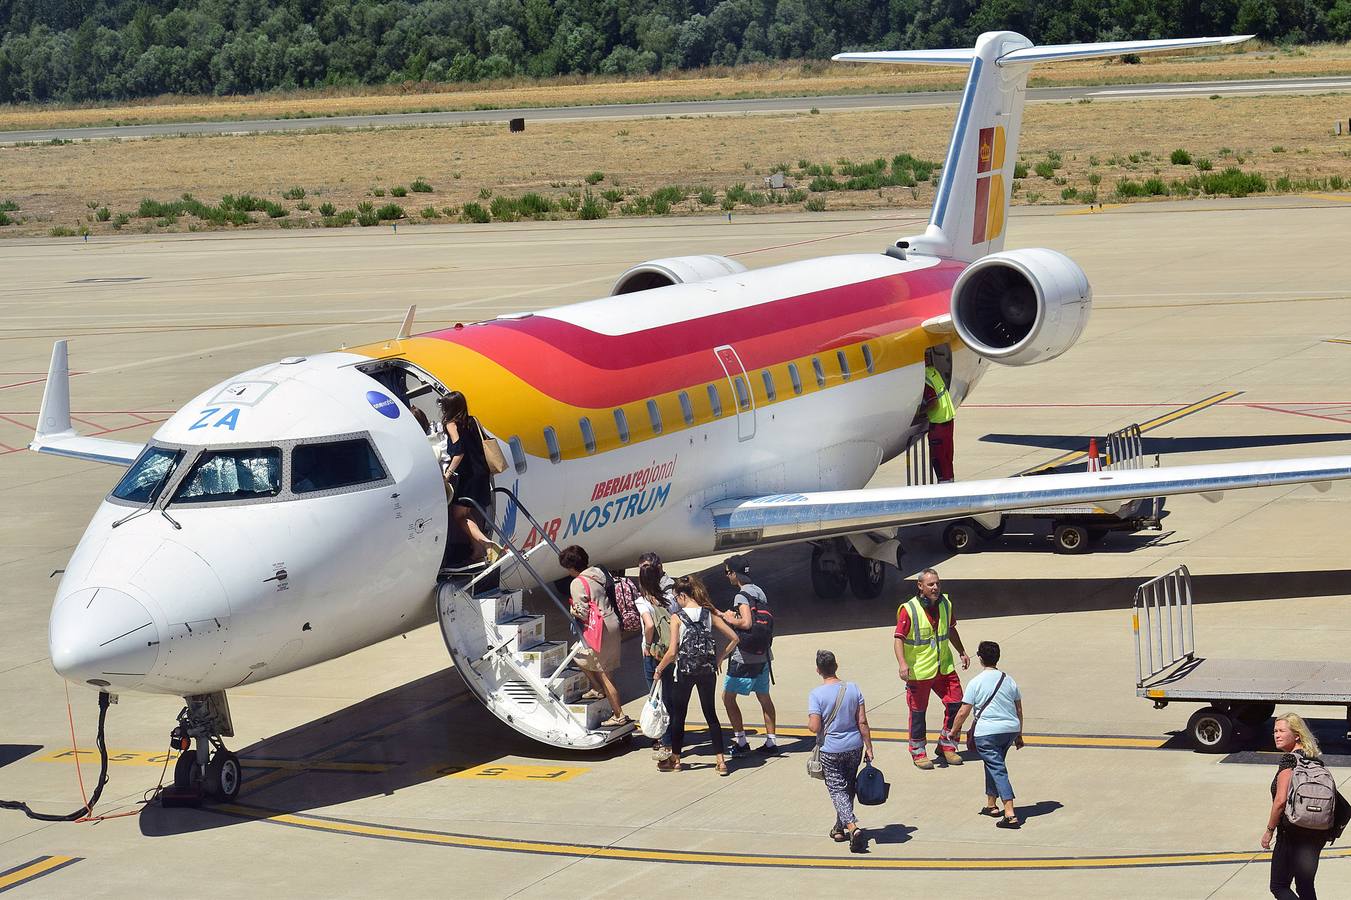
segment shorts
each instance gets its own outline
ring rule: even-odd
[[[743,696],[753,694],[768,694],[770,690],[769,666],[764,666],[758,675],[753,677],[740,677],[729,675],[725,676],[723,687],[724,691]]]

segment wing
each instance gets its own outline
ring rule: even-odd
[[[67,340],[60,340],[55,343],[35,435],[28,448],[37,452],[121,466],[129,466],[142,451],[144,444],[83,436],[76,432],[71,421]]]
[[[1331,481],[1351,478],[1351,456],[1341,456],[1020,477],[917,486],[763,496],[721,500],[706,507],[713,521],[718,549],[795,541],[860,532],[882,527],[920,524],[994,512],[1096,502],[1110,509],[1137,498],[1199,493],[1216,500],[1226,490],[1308,483],[1325,490]]]

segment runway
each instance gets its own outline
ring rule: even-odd
[[[299,132],[321,129],[359,129],[506,122],[517,117],[537,121],[609,120],[677,116],[736,115],[819,110],[910,109],[932,106],[956,106],[962,91],[925,92],[620,104],[588,106],[545,107],[229,121],[0,131],[0,145],[57,140],[127,139],[171,135],[206,135]],[[1050,102],[1085,99],[1104,100],[1190,98],[1201,96],[1251,96],[1292,93],[1341,93],[1351,90],[1351,77],[1310,78],[1029,88],[1028,102]]]
[[[1006,833],[976,814],[983,789],[979,764],[919,773],[906,759],[904,698],[891,649],[896,603],[909,595],[895,573],[879,601],[814,599],[803,546],[754,553],[757,579],[776,606],[775,694],[787,754],[734,761],[731,777],[718,778],[699,734],[686,773],[658,775],[645,749],[573,756],[532,744],[499,724],[466,691],[433,627],[229,695],[247,779],[237,805],[216,811],[140,808],[159,777],[178,700],[124,694],[109,713],[108,742],[117,757],[99,812],[131,815],[94,824],[41,824],[0,812],[0,891],[16,896],[241,895],[554,897],[686,892],[713,898],[761,892],[816,896],[888,890],[1063,897],[1248,898],[1265,894],[1269,866],[1259,846],[1275,755],[1200,756],[1177,741],[1191,707],[1156,709],[1137,697],[1129,607],[1134,585],[1185,562],[1196,577],[1198,646],[1205,652],[1248,658],[1344,658],[1351,632],[1351,578],[1344,547],[1351,491],[1339,484],[1326,494],[1304,486],[1170,500],[1164,533],[1109,537],[1094,554],[1055,556],[1043,534],[1013,534],[978,553],[946,558],[933,527],[907,536],[907,566],[938,565],[967,645],[996,639],[1025,697],[1030,745],[1008,760],[1025,827]],[[73,757],[90,787],[94,694],[70,688],[78,755],[72,753],[65,689],[47,659],[46,631],[55,578],[118,470],[25,452],[53,340],[71,335],[72,407],[82,429],[144,441],[166,415],[213,382],[263,362],[394,336],[408,304],[418,304],[418,330],[602,296],[630,264],[679,254],[724,253],[754,269],[814,255],[876,251],[924,226],[910,212],[546,223],[405,229],[127,236],[89,241],[9,240],[0,249],[0,610],[0,796],[61,813],[81,805]],[[1078,260],[1095,285],[1094,315],[1079,346],[1048,365],[994,369],[958,414],[957,476],[968,479],[1020,472],[1080,452],[1089,438],[1136,421],[1165,464],[1351,453],[1351,292],[1343,270],[1351,204],[1331,196],[1136,205],[1076,216],[1056,207],[1013,210],[1010,246],[1054,246]],[[892,799],[860,814],[874,837],[868,854],[852,855],[827,838],[832,812],[822,786],[804,775],[806,694],[817,682],[810,660],[824,646],[866,697]],[[1340,845],[1324,856],[1318,887],[1329,898],[1351,891],[1351,865]],[[642,699],[636,647],[626,644],[622,691],[634,715]],[[1312,710],[1332,754],[1346,754],[1340,718]],[[882,468],[874,486],[905,479],[895,464]],[[669,566],[674,573],[707,569],[713,559]],[[1344,792],[1351,769],[1333,765]],[[741,706],[758,730],[755,701]]]

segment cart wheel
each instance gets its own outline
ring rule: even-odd
[[[1054,529],[1053,536],[1053,541],[1056,552],[1071,554],[1084,552],[1087,548],[1089,536],[1087,530],[1083,526],[1072,524],[1057,524]]]
[[[1203,753],[1224,753],[1234,738],[1235,724],[1228,714],[1214,707],[1206,707],[1199,710],[1191,716],[1187,728],[1196,746]]]
[[[1242,725],[1255,726],[1260,726],[1272,717],[1275,707],[1275,703],[1248,703],[1237,707],[1234,711],[1235,716]]]
[[[969,524],[965,522],[953,522],[944,529],[942,539],[946,548],[952,552],[957,553],[967,552],[973,549],[977,537],[975,529]]]

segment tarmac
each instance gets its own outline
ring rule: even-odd
[[[907,569],[936,565],[954,602],[966,647],[993,638],[1025,697],[1028,746],[1009,758],[1023,829],[1004,832],[976,814],[984,795],[979,763],[920,773],[907,760],[905,702],[891,648],[896,604],[909,593],[894,571],[880,600],[816,600],[810,590],[805,546],[754,553],[755,574],[777,609],[775,694],[787,754],[734,761],[732,776],[720,779],[698,734],[686,773],[657,774],[645,747],[578,756],[534,745],[497,722],[464,691],[434,626],[229,695],[247,781],[235,806],[192,811],[140,803],[161,778],[178,700],[127,694],[109,712],[110,779],[97,813],[125,816],[87,824],[45,824],[0,811],[0,891],[22,896],[538,897],[855,895],[885,891],[1051,898],[1143,896],[1242,898],[1265,896],[1269,865],[1259,846],[1276,758],[1269,745],[1221,757],[1195,753],[1180,735],[1192,707],[1155,708],[1137,696],[1129,607],[1136,584],[1186,563],[1195,577],[1197,647],[1202,656],[1344,660],[1351,635],[1351,578],[1344,545],[1351,490],[1341,484],[1324,494],[1306,486],[1170,499],[1163,532],[1110,536],[1089,555],[1053,555],[1043,527],[949,559],[933,526],[906,535]],[[816,255],[875,251],[923,226],[913,214],[803,215],[772,216],[212,234],[0,241],[0,796],[59,813],[82,805],[71,743],[78,740],[85,790],[94,786],[94,693],[63,684],[47,660],[46,627],[55,579],[118,470],[27,453],[53,339],[71,338],[73,410],[86,431],[139,441],[205,385],[264,361],[394,336],[407,305],[417,303],[420,329],[595,297],[636,261],[681,254],[728,253],[752,268]],[[1351,292],[1346,273],[1351,194],[1082,208],[1015,209],[1009,246],[1053,246],[1078,260],[1096,286],[1094,315],[1081,343],[1059,360],[1028,369],[994,368],[957,417],[957,472],[962,479],[1011,474],[1085,448],[1088,438],[1136,422],[1165,464],[1351,453]],[[806,777],[806,693],[815,685],[814,650],[829,647],[866,697],[891,800],[860,812],[872,839],[865,855],[827,839],[834,814],[821,784]],[[1299,709],[1315,720],[1343,789],[1351,770],[1340,709]],[[1318,886],[1325,897],[1351,896],[1351,851],[1337,844],[1324,853]],[[626,646],[623,691],[635,715],[643,692],[634,642]],[[875,485],[904,481],[896,462],[879,471]],[[674,572],[705,570],[715,559],[670,565]],[[761,721],[754,699],[741,705],[749,723]]]

